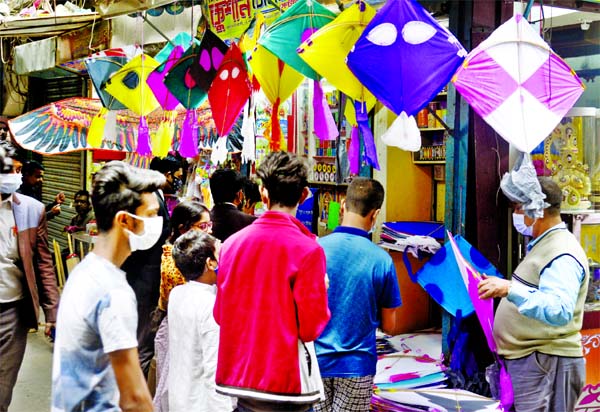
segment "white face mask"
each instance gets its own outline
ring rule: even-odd
[[[524,215],[522,214],[513,213],[512,216],[513,221],[513,225],[517,231],[518,232],[525,236],[533,237],[533,223],[531,226],[527,226],[525,223],[524,219]]]
[[[20,173],[10,173],[8,174],[0,174],[0,193],[5,194],[11,194],[17,191],[17,190],[21,185],[22,181],[22,177]]]
[[[126,229],[126,231],[129,235],[129,243],[131,252],[138,250],[146,250],[152,247],[157,241],[159,239],[162,232],[163,224],[163,217],[159,216],[151,217],[142,217],[129,213],[128,214],[136,219],[143,221],[144,227],[144,232],[141,234],[136,234]]]

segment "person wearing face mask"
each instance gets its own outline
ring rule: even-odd
[[[384,189],[380,182],[366,178],[354,178],[348,187],[346,198],[342,203],[343,215],[342,223],[329,235],[318,240],[325,252],[329,279],[328,300],[331,318],[324,331],[314,343],[325,390],[325,400],[314,406],[314,411],[369,411],[377,359],[375,334],[377,328],[381,328],[385,334],[394,335],[398,333],[401,299],[396,272],[391,256],[370,240],[369,231],[374,225],[384,199]],[[356,325],[349,329],[348,324]]]
[[[140,363],[145,376],[148,377],[151,362],[154,356],[154,341],[156,331],[153,327],[153,316],[159,296],[161,273],[161,262],[162,248],[169,234],[169,226],[170,214],[164,191],[169,191],[168,175],[172,173],[164,171],[176,167],[175,163],[166,159],[154,158],[149,169],[159,172],[165,177],[164,184],[153,193],[159,205],[158,215],[163,218],[162,232],[157,242],[150,249],[134,251],[126,260],[121,268],[127,275],[127,281],[136,294],[138,317],[137,336],[138,342],[138,351]]]
[[[11,401],[13,390],[25,351],[28,329],[38,329],[38,318],[40,303],[44,311],[46,323],[45,332],[48,336],[55,323],[59,295],[51,255],[48,249],[47,228],[45,209],[43,204],[33,198],[16,193],[21,183],[21,175],[14,172],[13,158],[16,154],[14,146],[4,139],[0,144],[0,337],[0,412],[6,412]]]
[[[494,328],[494,338],[511,378],[514,394],[514,404],[516,412],[542,411],[572,411],[585,383],[585,364],[583,353],[581,331],[589,274],[588,261],[585,253],[577,240],[568,230],[560,215],[562,193],[558,185],[549,177],[525,179],[530,187],[541,192],[542,206],[537,209],[527,199],[529,191],[523,190],[524,179],[515,180],[513,184],[500,186],[510,200],[519,202],[514,219],[517,230],[533,238],[527,246],[528,253],[513,273],[511,280],[485,276],[478,286],[480,299],[502,298],[495,315]],[[539,197],[532,193],[531,198]]]
[[[52,411],[104,411],[108,410],[137,411],[153,411],[152,400],[139,364],[136,335],[137,315],[135,294],[126,281],[126,275],[119,267],[133,251],[150,249],[162,235],[163,218],[158,216],[159,204],[154,192],[164,183],[164,176],[157,172],[135,168],[118,160],[107,164],[94,175],[92,197],[99,232],[93,249],[76,267],[65,284],[58,313],[56,339],[54,347],[52,379]]]
[[[177,239],[173,246],[172,252],[175,264],[187,281],[185,284],[177,286],[172,290],[168,306],[170,320],[169,325],[169,354],[171,369],[168,379],[169,385],[169,412],[232,412],[234,399],[217,393],[215,389],[215,373],[217,364],[219,341],[219,328],[214,319],[212,314],[216,296],[216,287],[218,262],[217,258],[220,248],[219,240],[210,235],[198,230],[191,230]]]
[[[198,230],[210,234],[212,225],[208,208],[200,202],[194,201],[184,201],[174,208],[170,221],[170,234],[166,244],[162,246],[160,292],[160,296],[158,300],[158,305],[153,318],[153,327],[157,329],[154,342],[155,346],[156,388],[153,401],[156,412],[169,412],[167,386],[167,380],[169,368],[168,347],[169,342],[167,309],[170,293],[174,287],[185,283],[186,279],[177,268],[172,256],[173,245],[180,236],[191,230]]]

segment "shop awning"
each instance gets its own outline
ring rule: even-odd
[[[45,37],[59,35],[66,32],[82,28],[90,24],[95,20],[99,20],[100,16],[96,13],[65,16],[53,16],[34,18],[23,18],[11,17],[0,22],[0,37]]]

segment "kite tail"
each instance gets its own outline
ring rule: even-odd
[[[102,144],[105,126],[106,124],[106,115],[108,112],[108,108],[102,107],[100,111],[93,117],[87,132],[87,146],[90,148],[100,148]]]
[[[355,104],[356,119],[360,130],[365,148],[365,156],[368,163],[376,169],[380,169],[374,138],[369,124],[368,115],[365,102],[356,101]]]
[[[318,136],[320,140],[335,140],[339,133],[338,129],[330,109],[319,81],[315,79],[314,84],[313,102],[314,124],[314,133]]]
[[[145,116],[141,116],[138,129],[138,142],[136,152],[140,157],[148,157],[153,153],[151,148],[149,131],[147,121]]]
[[[272,107],[271,120],[271,130],[270,149],[273,151],[280,151],[281,141],[283,137],[281,127],[279,121],[279,114],[280,100],[278,97]]]
[[[179,150],[181,156],[189,158],[194,158],[199,154],[198,145],[198,127],[196,111],[191,109],[186,112],[183,128],[181,134],[181,140]]]
[[[350,169],[350,174],[356,175],[359,173],[360,165],[360,142],[359,131],[357,126],[353,126],[350,137],[350,145],[347,152]]]

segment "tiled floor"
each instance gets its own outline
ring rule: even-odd
[[[43,326],[38,332],[29,334],[24,360],[19,373],[18,380],[13,392],[13,398],[8,412],[43,412],[50,411],[51,378],[52,360],[52,346],[47,340],[43,333]]]

